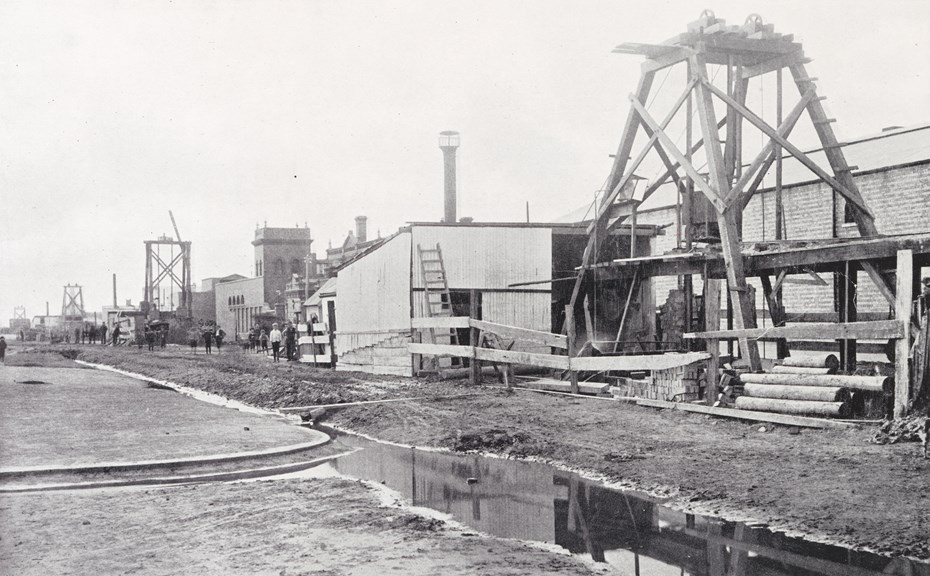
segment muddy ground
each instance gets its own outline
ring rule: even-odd
[[[0,573],[21,576],[57,574],[191,574],[224,576],[230,574],[343,576],[377,574],[401,574],[412,576],[443,574],[522,576],[528,574],[590,575],[604,570],[563,554],[556,554],[515,541],[481,537],[472,532],[392,506],[383,506],[381,493],[368,485],[343,479],[310,479],[239,483],[218,483],[162,488],[103,490],[6,495],[0,502],[0,515],[7,529],[0,541]]]
[[[550,461],[665,497],[676,505],[696,512],[716,514],[732,520],[750,519],[767,523],[773,528],[825,541],[867,548],[884,553],[930,559],[930,460],[924,459],[919,444],[875,445],[869,441],[875,429],[840,431],[791,430],[781,427],[722,420],[700,415],[649,409],[601,399],[582,399],[484,387],[485,395],[456,398],[452,395],[477,391],[464,382],[441,382],[337,372],[290,363],[271,364],[264,357],[230,351],[218,356],[191,355],[178,349],[154,353],[86,346],[80,347],[79,358],[206,390],[266,408],[428,395],[429,399],[349,407],[326,414],[329,423],[390,441],[464,451],[477,450]]]

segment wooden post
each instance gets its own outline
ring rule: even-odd
[[[330,354],[330,364],[332,369],[335,370],[337,363],[337,357],[335,337],[336,327],[335,307],[334,302],[327,302],[327,319],[329,336]]]
[[[475,351],[478,345],[478,329],[473,326],[469,328],[469,344],[472,349],[472,356],[470,360],[470,384],[475,385],[481,384],[481,378],[480,361],[477,359]],[[475,289],[471,289],[469,295],[470,303],[469,317],[473,320],[480,320],[477,300],[478,294]]]
[[[565,323],[567,334],[567,347],[568,367],[571,389],[571,393],[575,394],[579,394],[577,373],[573,371],[571,366],[572,362],[572,358],[575,354],[576,346],[576,336],[573,306],[567,305],[565,308]]]
[[[857,318],[856,294],[857,284],[856,280],[857,270],[856,263],[847,261],[844,265],[843,272],[836,275],[837,289],[838,318],[840,323],[856,322]],[[856,356],[856,340],[851,339],[838,340],[840,355],[841,371],[852,374],[855,370],[857,361]]]
[[[904,333],[902,337],[895,342],[895,377],[894,418],[900,418],[906,416],[910,399],[910,378],[908,366],[908,355],[910,346],[912,289],[913,269],[913,251],[908,249],[897,251],[895,318],[902,323]]]
[[[720,322],[720,296],[722,280],[708,278],[705,273],[704,283],[705,330],[719,330]],[[705,400],[708,405],[712,405],[716,402],[719,365],[719,343],[718,339],[706,338],[707,351],[711,357],[707,362],[706,379]]]
[[[773,290],[770,278],[767,273],[760,276],[764,296],[767,302],[772,323],[774,327],[783,327],[786,323],[786,317],[784,307],[780,298],[780,282],[777,290]],[[778,338],[776,342],[777,352],[777,356],[780,360],[789,356],[788,350],[787,339],[783,338]]]
[[[637,236],[636,238],[637,215],[637,204],[633,204],[630,218],[631,226],[630,240],[631,244],[630,249],[630,258],[635,258],[637,254],[636,249],[636,244]]]
[[[593,349],[593,344],[596,338],[594,331],[594,325],[591,314],[588,295],[586,294],[583,301],[583,305],[585,322],[585,329],[588,339]]]

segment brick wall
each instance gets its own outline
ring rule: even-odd
[[[930,233],[930,162],[855,175],[855,180],[865,201],[875,216],[876,226],[881,234]],[[817,182],[784,188],[786,239],[824,239],[833,237],[834,225],[839,237],[858,236],[856,225],[843,223],[845,203],[842,197],[835,198],[832,189],[824,183]],[[822,275],[828,286],[786,283],[783,293],[787,312],[833,312],[833,275]],[[773,240],[775,236],[774,223],[774,191],[769,190],[757,192],[743,213],[743,237],[745,241]],[[641,212],[637,222],[644,224],[672,224],[663,236],[655,237],[653,254],[662,254],[676,248],[675,222],[677,217],[675,206]],[[885,313],[890,308],[864,272],[858,275],[858,308],[860,312]],[[677,288],[677,278],[655,278],[653,286],[657,306],[664,303],[670,290]],[[756,309],[763,308],[761,285],[757,279],[748,280],[757,289]],[[701,281],[695,277],[695,293],[701,293]]]

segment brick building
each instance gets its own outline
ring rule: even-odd
[[[253,317],[258,314],[275,314],[283,320],[286,314],[285,308],[287,286],[295,281],[295,274],[301,283],[309,268],[311,285],[321,277],[322,267],[311,250],[312,239],[309,227],[275,228],[265,226],[256,228],[252,244],[254,248],[254,262],[253,277],[220,282],[214,285],[216,322],[231,336],[236,334],[243,338],[253,323]]]

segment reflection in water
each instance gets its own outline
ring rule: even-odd
[[[756,528],[667,509],[647,498],[604,487],[543,464],[429,452],[374,443],[351,436],[340,436],[337,442],[365,449],[337,459],[331,466],[344,475],[381,482],[404,495],[414,505],[437,509],[480,531],[501,537],[554,543],[574,553],[618,567],[625,573],[640,575],[747,576],[876,576],[882,574],[906,576],[930,576],[930,565],[899,558],[892,559],[835,546],[817,544]]]

